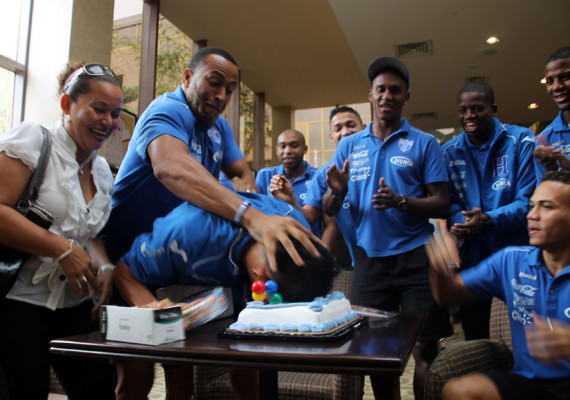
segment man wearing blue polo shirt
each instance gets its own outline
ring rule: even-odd
[[[536,139],[536,146],[534,154],[536,158],[535,166],[537,178],[539,183],[543,174],[546,170],[556,170],[561,169],[570,170],[570,45],[559,49],[552,53],[547,60],[545,68],[545,84],[547,92],[550,95],[560,111],[556,119],[547,127],[543,131]]]
[[[427,247],[432,267],[431,279],[435,298],[442,304],[496,297],[504,301],[508,307],[513,347],[514,365],[511,371],[501,370],[491,370],[470,374],[451,380],[443,387],[443,399],[528,400],[570,399],[570,246],[570,171],[550,171],[545,174],[542,182],[535,190],[530,200],[530,207],[527,217],[530,246],[512,246],[501,250],[472,268],[456,273],[457,269],[453,267],[453,249],[455,244],[450,235],[436,236]]]
[[[327,214],[334,215],[338,212],[347,194],[356,231],[358,245],[355,256],[355,264],[350,301],[356,304],[393,311],[420,311],[426,313],[426,324],[414,351],[416,366],[414,378],[415,399],[422,399],[425,375],[438,350],[438,340],[450,333],[449,319],[446,312],[435,303],[429,285],[429,266],[424,243],[434,230],[428,218],[447,218],[449,211],[448,179],[440,146],[434,137],[412,127],[402,115],[403,106],[409,101],[409,73],[403,62],[391,57],[381,57],[374,60],[367,69],[371,85],[369,97],[373,110],[373,122],[364,130],[340,141],[327,174],[327,182],[330,189],[323,198],[324,209]],[[390,398],[398,390],[393,379],[370,377],[376,398]]]
[[[289,236],[296,238],[315,255],[316,251],[310,239],[311,233],[295,220],[274,215],[269,216],[257,210],[219,182],[217,178],[222,170],[229,178],[238,177],[253,189],[254,180],[248,165],[233,138],[233,133],[224,118],[220,116],[230,99],[232,92],[239,87],[237,64],[231,55],[223,49],[206,47],[195,53],[188,66],[183,72],[183,83],[172,93],[167,93],[154,100],[143,114],[137,124],[126,155],[117,175],[115,193],[112,199],[112,211],[103,237],[110,253],[117,258],[130,248],[131,243],[138,234],[150,231],[155,219],[163,216],[185,201],[241,225],[251,233],[253,238],[265,246],[271,268],[276,269],[274,253],[276,242],[282,242],[291,252],[293,259],[301,265],[302,260],[292,246]]]
[[[293,192],[298,203],[302,206],[305,200],[306,194],[312,179],[317,169],[311,166],[308,162],[304,161],[304,157],[307,152],[307,147],[304,136],[300,131],[289,129],[284,131],[279,135],[276,147],[276,155],[281,165],[261,169],[256,176],[256,184],[258,193],[266,194],[270,194],[270,183],[273,176],[277,175],[282,176],[290,182],[293,188]],[[322,222],[320,218],[312,224],[312,231],[317,237],[321,238],[323,234]]]
[[[457,99],[458,115],[464,131],[459,135],[443,145],[443,151],[451,184],[450,188],[451,210],[448,222],[450,232],[458,239],[462,270],[471,267],[507,245],[524,245],[528,243],[528,235],[526,229],[526,215],[528,211],[528,201],[535,187],[536,183],[532,153],[534,148],[534,135],[529,129],[513,125],[502,124],[495,116],[497,109],[493,90],[488,84],[473,82],[466,85],[460,90]],[[463,330],[466,340],[488,338],[491,301],[464,304],[460,306]]]
[[[274,176],[271,181],[271,193],[293,204],[302,211],[304,216],[312,224],[323,216],[322,198],[328,190],[326,179],[326,172],[332,163],[332,159],[317,170],[312,180],[306,195],[305,201],[302,207],[296,202],[291,190],[291,186],[286,179],[281,176]],[[347,196],[339,211],[335,216],[336,224],[346,245],[344,252],[342,244],[339,246],[336,239],[332,247],[324,240],[325,245],[332,251],[340,265],[345,266],[350,265],[354,266],[354,251],[356,247],[356,233],[350,212],[350,205]],[[366,127],[357,111],[348,106],[343,105],[332,108],[329,118],[330,131],[329,137],[335,146],[344,138],[361,131]],[[344,254],[348,250],[350,261]],[[345,259],[339,261],[339,256]]]
[[[138,235],[130,249],[121,257],[114,274],[114,281],[124,300],[132,306],[157,308],[173,304],[169,299],[158,302],[151,289],[175,284],[214,285],[238,288],[249,281],[274,279],[279,284],[279,292],[286,301],[307,301],[323,295],[330,289],[333,277],[332,257],[322,245],[316,243],[320,255],[316,257],[308,253],[296,240],[292,240],[305,262],[304,267],[297,267],[282,246],[278,245],[277,258],[279,269],[275,273],[268,268],[265,248],[253,239],[247,231],[233,222],[206,211],[187,202],[183,202],[164,217],[155,220],[152,231]],[[152,362],[121,361],[116,364],[118,380],[117,399],[145,399],[153,383],[154,370]],[[296,220],[308,229],[308,224],[300,212],[281,200],[257,193],[239,192],[237,196],[268,215],[278,215]],[[192,372],[171,366],[165,369],[167,393],[180,393],[180,398],[192,398]],[[237,398],[251,398],[256,396],[251,392],[255,388],[242,372],[241,378],[233,377]]]

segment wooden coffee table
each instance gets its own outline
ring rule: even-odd
[[[403,372],[423,324],[423,314],[404,312],[388,320],[370,318],[368,322],[339,341],[321,343],[317,342],[259,340],[245,339],[229,339],[219,337],[219,333],[229,326],[233,319],[228,318],[212,322],[187,332],[185,340],[156,346],[125,343],[102,340],[98,332],[59,339],[52,341],[50,352],[61,355],[95,357],[119,360],[140,360],[173,364],[193,364],[219,366],[231,368],[247,368],[258,369],[260,376],[260,399],[277,399],[277,371],[287,371],[374,375],[379,375],[399,379]]]

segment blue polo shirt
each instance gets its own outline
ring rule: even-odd
[[[444,165],[442,151],[435,137],[410,126],[406,119],[402,117],[402,127],[392,134],[383,142],[372,133],[372,123],[363,130],[340,141],[332,161],[341,169],[346,159],[350,161],[348,188],[348,195],[352,217],[356,231],[358,245],[364,249],[369,257],[382,257],[400,254],[421,246],[434,230],[427,217],[422,217],[394,208],[383,210],[374,210],[372,201],[379,188],[379,179],[384,176],[386,184],[392,188],[394,192],[414,198],[427,197],[426,184],[441,182],[448,182],[447,172]]]
[[[350,211],[350,204],[347,196],[343,201],[341,208],[335,216],[337,225],[347,245],[352,261],[352,266],[354,266],[354,254],[357,242],[356,237],[356,230],[353,223]],[[326,178],[327,171],[333,161],[329,161],[325,165],[318,169],[313,177],[305,198],[305,204],[312,206],[322,211],[323,209],[322,202],[322,198],[328,189]]]
[[[537,146],[543,144],[560,148],[565,155],[567,159],[570,159],[570,125],[565,122],[562,111],[560,111],[556,119],[548,126],[536,137],[535,144]],[[545,173],[545,167],[542,166],[539,161],[535,159],[535,168],[537,181],[537,185],[541,183],[543,174]]]
[[[524,328],[534,324],[532,316],[533,310],[540,316],[558,320],[570,325],[570,266],[568,266],[554,278],[543,262],[541,249],[529,246],[520,247],[508,247],[496,253],[476,266],[460,272],[462,280],[469,290],[482,299],[489,299],[494,296],[504,301],[508,305],[515,363],[511,372],[530,378],[548,379],[557,378],[570,378],[570,362],[561,360],[551,365],[546,365],[529,355]]]
[[[211,285],[233,286],[249,279],[245,270],[240,268],[241,255],[246,244],[253,240],[246,230],[230,221],[199,208],[187,202],[183,202],[165,217],[156,219],[151,232],[141,234],[136,237],[129,251],[122,256],[122,261],[129,266],[135,278],[147,286],[166,286],[176,284]],[[238,192],[241,198],[250,202],[253,207],[269,215],[291,216],[308,228],[308,224],[302,213],[283,201],[269,196],[245,192]]]
[[[150,231],[154,220],[165,215],[180,204],[182,200],[170,192],[154,175],[151,163],[147,153],[148,145],[159,136],[166,134],[175,137],[187,145],[191,156],[197,159],[214,177],[218,177],[222,168],[244,157],[236,144],[230,127],[224,118],[218,117],[212,126],[204,127],[197,121],[189,107],[180,86],[172,93],[166,93],[153,101],[138,121],[127,151],[116,178],[116,190],[111,202],[112,210],[108,224],[103,234],[106,243],[112,251],[127,251],[135,237],[140,233]]]
[[[294,194],[299,205],[302,207],[305,203],[306,194],[311,183],[312,178],[317,170],[315,167],[310,166],[308,162],[302,161],[306,169],[305,174],[294,180],[285,173],[283,165],[263,168],[256,174],[256,185],[259,193],[270,195],[270,190],[269,190],[271,178],[275,175],[284,175],[290,182],[293,188]],[[322,221],[318,220],[311,228],[312,231],[317,237],[322,238]]]
[[[536,184],[533,159],[534,135],[529,129],[518,126],[503,124],[494,117],[493,132],[486,144],[480,147],[473,146],[465,131],[442,146],[447,169],[450,179],[450,196],[451,206],[448,224],[464,223],[465,218],[462,212],[478,207],[492,219],[494,226],[491,231],[482,231],[474,237],[465,240],[460,249],[461,260],[464,267],[470,267],[507,245],[528,245],[527,219],[528,203]]]

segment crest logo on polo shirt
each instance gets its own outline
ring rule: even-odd
[[[306,179],[305,184],[306,189],[309,189],[310,185],[312,180],[307,180]]]
[[[410,150],[412,147],[414,143],[414,141],[401,138],[400,140],[399,138],[399,147],[402,152],[406,152]]]
[[[564,315],[568,318],[570,319],[570,307],[566,308],[564,311]]]
[[[207,133],[210,139],[214,142],[218,144],[222,143],[221,142],[221,136],[217,128],[216,127],[212,127],[208,129]]]
[[[493,190],[497,191],[505,189],[511,186],[511,184],[509,180],[503,178],[493,183],[492,188]]]
[[[202,149],[200,144],[198,143],[193,139],[190,143],[189,150],[189,154],[190,154],[200,162],[201,162],[202,158]]]
[[[212,157],[213,161],[218,162],[222,160],[223,158],[223,151],[218,151],[214,153]]]
[[[406,157],[399,156],[395,156],[391,158],[390,157],[390,162],[395,165],[397,166],[404,167],[408,167],[410,168],[414,166],[413,161],[410,159]]]

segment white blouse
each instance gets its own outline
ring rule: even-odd
[[[104,158],[98,156],[93,159],[91,172],[97,191],[93,199],[86,205],[77,174],[80,167],[76,160],[76,145],[59,120],[49,131],[52,137],[52,147],[43,182],[39,192],[38,203],[56,217],[49,230],[68,239],[73,239],[87,251],[91,243],[104,226],[109,216],[111,208],[110,201],[114,191],[114,180],[109,167]],[[32,256],[22,268],[15,284],[8,294],[7,298],[46,307],[50,309],[73,307],[86,299],[83,295],[75,296],[58,262],[51,258]],[[0,151],[11,157],[19,159],[32,170],[36,167],[44,137],[38,124],[25,122],[0,138]]]

